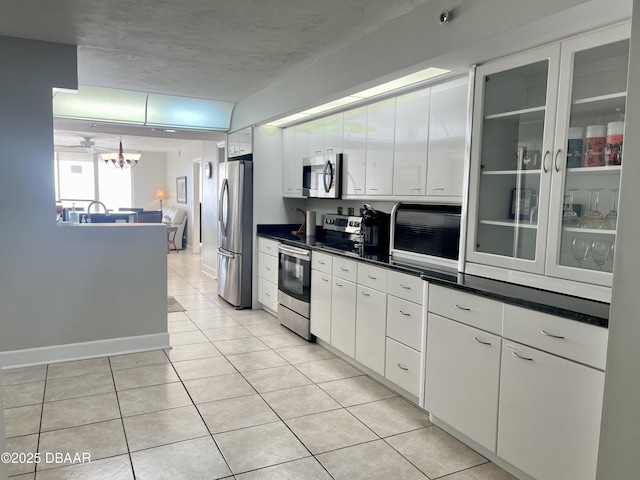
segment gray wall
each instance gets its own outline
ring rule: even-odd
[[[610,321],[602,424],[597,478],[601,480],[638,478],[640,474],[640,456],[638,452],[640,444],[640,416],[637,411],[640,404],[640,382],[637,375],[640,370],[640,297],[638,293],[638,280],[640,276],[640,255],[638,251],[638,239],[640,235],[640,223],[638,219],[640,164],[637,153],[640,149],[640,138],[632,133],[640,131],[640,88],[631,88],[628,92],[627,100],[625,134],[625,147],[626,157],[622,169],[620,199],[618,210],[618,223]],[[628,85],[637,87],[640,82],[640,0],[633,0],[634,5]]]
[[[4,426],[4,420],[3,399],[1,394],[0,397],[0,454],[6,451],[5,429]],[[0,480],[7,480],[7,472],[4,463],[0,462]],[[0,386],[4,385],[3,384],[2,377],[2,373],[0,369]]]
[[[93,225],[66,227],[56,226],[54,197],[52,87],[77,88],[76,46],[0,37],[0,58],[3,62],[0,80],[0,162],[2,169],[0,180],[0,203],[6,207],[7,216],[0,240],[0,332],[0,358],[6,363],[7,351],[37,349],[49,355],[48,347],[164,333],[166,338],[166,234],[163,227],[150,225],[142,227]],[[29,364],[29,350],[23,360]]]

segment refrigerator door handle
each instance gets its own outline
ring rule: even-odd
[[[228,180],[224,179],[221,193],[220,197],[219,208],[219,221],[221,226],[222,232],[225,236],[227,233],[227,223],[224,219],[228,218],[229,210],[229,189]]]
[[[235,255],[228,253],[224,251],[219,248],[218,247],[217,251],[220,255],[225,257],[227,258],[231,258],[231,259],[235,258]]]

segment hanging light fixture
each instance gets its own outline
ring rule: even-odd
[[[139,160],[141,157],[141,153],[124,153],[122,143],[122,139],[120,136],[119,152],[111,152],[101,153],[100,156],[105,162],[106,164],[110,164],[116,168],[123,170],[129,168],[133,168],[137,165]]]

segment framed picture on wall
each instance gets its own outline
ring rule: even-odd
[[[186,204],[187,202],[187,191],[186,176],[181,177],[177,177],[176,181],[177,203]]]

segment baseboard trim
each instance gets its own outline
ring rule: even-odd
[[[205,274],[211,277],[215,280],[217,280],[217,270],[203,263],[202,263],[201,267],[201,271]]]
[[[94,341],[70,344],[52,346],[0,352],[0,366],[4,369],[63,362],[100,357],[142,352],[153,350],[170,348],[169,333],[154,334]]]

